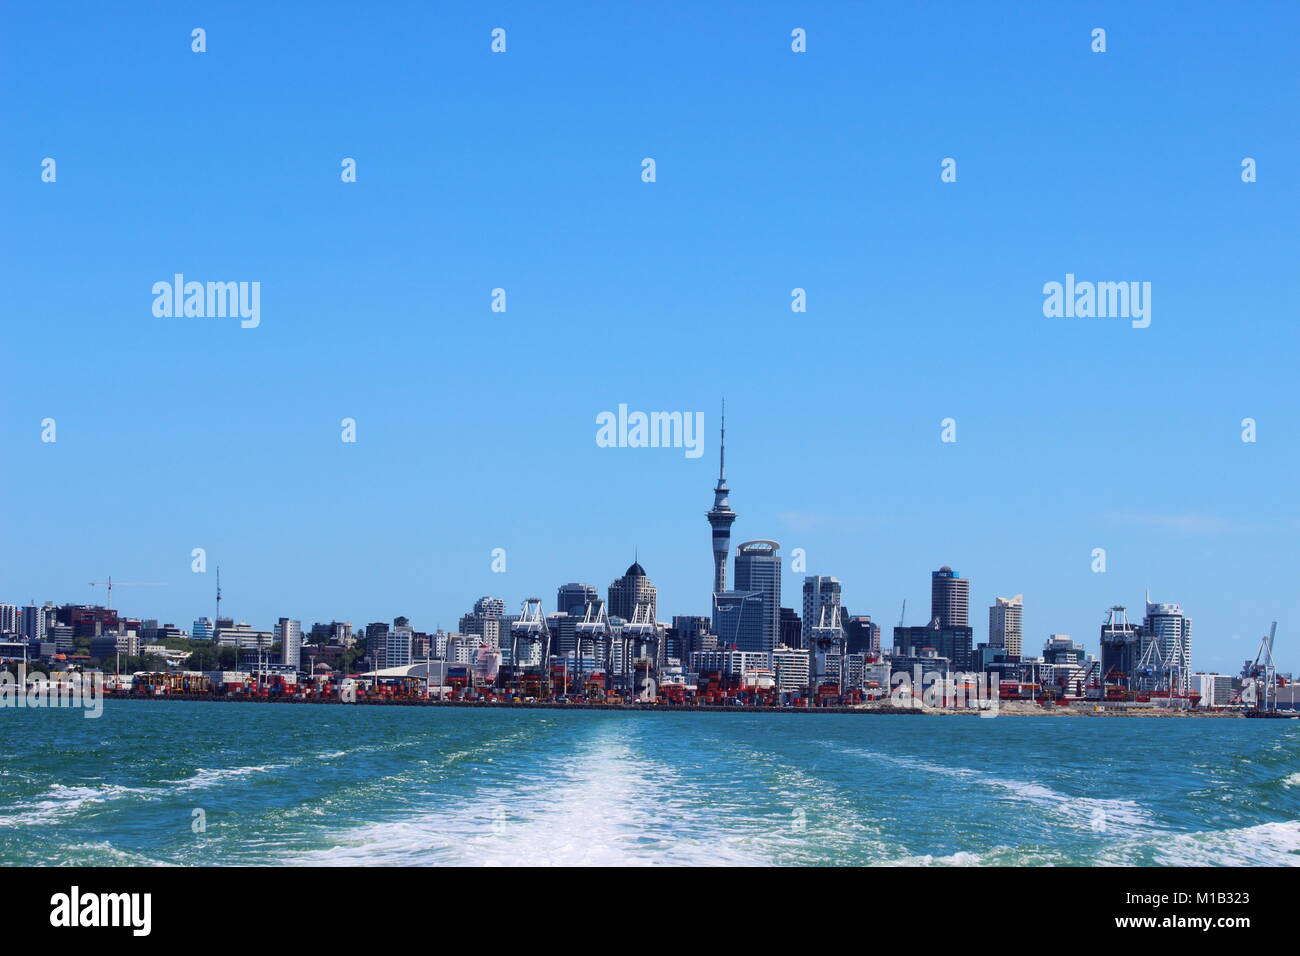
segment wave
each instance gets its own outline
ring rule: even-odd
[[[637,756],[625,742],[616,739],[598,742],[565,759],[548,758],[525,780],[517,780],[460,803],[358,828],[334,847],[301,853],[290,862],[308,865],[354,865],[619,866],[663,863],[752,865],[764,861],[704,822],[695,802],[685,797],[692,785],[669,766]]]

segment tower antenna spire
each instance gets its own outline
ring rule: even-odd
[[[720,464],[719,483],[725,481],[725,396],[722,400],[721,423]]]

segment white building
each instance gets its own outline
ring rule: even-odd
[[[275,643],[276,635],[274,631],[253,630],[246,622],[240,622],[229,627],[224,627],[217,629],[214,635],[216,643],[220,646],[231,646],[243,649],[268,649]]]
[[[281,617],[276,627],[277,638],[281,646],[281,663],[296,668],[300,666],[301,649],[302,645],[301,622],[296,620]]]
[[[403,667],[411,665],[413,629],[410,625],[397,625],[388,630],[385,640],[385,666],[389,668]]]
[[[1200,707],[1218,707],[1227,706],[1234,694],[1234,679],[1229,675],[1210,673],[1196,673],[1191,675],[1192,690],[1200,695],[1201,699]]]

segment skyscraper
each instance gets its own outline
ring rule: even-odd
[[[763,596],[758,592],[735,590],[715,593],[713,597],[713,632],[716,636],[720,648],[733,647],[740,651],[761,652],[771,649],[763,647],[765,618]]]
[[[44,640],[46,636],[46,616],[43,608],[32,605],[23,607],[21,613],[21,631],[24,637],[30,640]]]
[[[878,654],[880,650],[880,627],[871,620],[870,616],[849,616],[842,619],[847,654]]]
[[[803,589],[803,610],[802,631],[804,646],[807,647],[813,633],[813,628],[818,626],[822,618],[822,607],[841,606],[841,584],[836,577],[810,575],[805,578]]]
[[[802,647],[802,621],[799,615],[791,608],[780,608],[780,643],[790,648],[797,649]]]
[[[280,617],[276,629],[277,637],[281,646],[281,664],[290,665],[296,668],[300,667],[301,645],[301,621]]]
[[[501,627],[501,619],[505,613],[505,603],[503,599],[489,596],[484,596],[476,601],[471,612],[461,617],[458,627],[459,633],[466,635],[478,635],[484,643],[494,647],[500,647]]]
[[[778,553],[780,544],[771,540],[754,540],[739,545],[735,559],[735,591],[744,593],[759,594],[762,603],[761,618],[761,645],[753,650],[770,651],[780,643],[781,558]]]
[[[940,628],[969,626],[969,581],[960,577],[947,565],[932,573],[931,624],[937,619]]]
[[[558,587],[556,611],[580,617],[584,614],[587,603],[599,601],[598,591],[595,587],[587,584],[572,582]]]
[[[1154,603],[1146,600],[1146,614],[1139,630],[1140,653],[1146,658],[1147,647],[1154,642],[1159,657],[1149,658],[1153,661],[1158,659],[1171,677],[1174,691],[1184,693],[1190,689],[1191,657],[1191,620],[1186,617],[1180,605],[1171,603]]]
[[[650,621],[656,620],[657,589],[650,582],[643,567],[635,560],[623,576],[612,582],[608,590],[608,600],[607,611],[610,616],[616,616],[631,621],[636,605],[650,604]]]
[[[1021,657],[1023,600],[1023,595],[1018,594],[1011,598],[995,597],[995,605],[989,607],[989,646],[1004,648],[1008,655],[1017,658]]]
[[[727,573],[726,566],[729,549],[730,529],[737,516],[729,505],[729,491],[725,477],[725,402],[724,402],[721,422],[720,465],[718,480],[714,490],[715,500],[712,508],[706,515],[712,530],[712,549],[715,567],[712,590],[715,594],[727,591]]]
[[[385,667],[396,667],[409,666],[412,662],[413,630],[407,618],[399,617],[394,622],[393,626],[386,635],[384,653]]]

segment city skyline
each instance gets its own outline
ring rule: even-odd
[[[727,561],[731,528],[738,516],[730,506],[725,463],[726,435],[724,400],[718,442],[719,467],[712,508],[707,512],[713,560],[711,606],[712,630],[722,645],[769,652],[783,643],[783,615],[802,618],[801,648],[813,647],[812,627],[822,624],[846,625],[849,613],[860,618],[863,609],[848,608],[843,601],[843,583],[834,576],[790,572],[801,579],[802,609],[786,607],[781,588],[785,570],[780,543],[769,539],[742,541],[730,556],[734,566],[734,588],[728,588]],[[970,580],[946,564],[931,572],[929,615],[921,624],[906,624],[906,602],[902,607],[897,631],[870,610],[865,615],[880,631],[883,649],[899,646],[907,655],[913,653],[912,643],[926,628],[934,628],[934,637],[924,637],[964,668],[974,667],[976,645],[1014,650],[1013,656],[1037,657],[1033,637],[1023,638],[1023,593],[1009,599],[996,595],[988,608],[988,630],[982,635],[970,625]],[[575,614],[575,594],[604,604],[610,617],[630,621],[643,611],[649,619],[662,623],[688,617],[706,617],[691,611],[658,614],[658,592],[639,560],[639,550],[627,570],[611,582],[603,599],[599,586],[573,580],[555,586],[554,612],[546,612],[546,600],[540,600],[543,613]],[[483,595],[460,618],[454,630],[439,623],[425,633],[457,633],[481,636],[495,646],[507,647],[506,616],[511,614],[511,600],[495,595]],[[1111,605],[1097,634],[1095,655],[1087,636],[1053,630],[1044,639],[1044,651],[1069,638],[1098,660],[1105,659],[1105,637],[1117,611],[1123,612],[1128,605]],[[221,612],[220,567],[215,568],[214,616],[198,615],[190,622],[196,635],[202,622],[215,627],[224,619],[247,625],[239,616]],[[1143,617],[1184,614],[1178,602],[1153,602],[1148,589],[1142,604]],[[363,625],[353,621],[354,631],[367,641],[371,628],[380,627],[387,633],[386,617]],[[1229,671],[1229,667],[1196,667],[1195,658],[1183,656],[1184,673]],[[278,638],[288,625],[299,631],[301,620],[279,616],[274,631]],[[0,603],[0,612],[11,607],[22,626],[31,606]],[[102,587],[111,603],[112,576],[87,586]],[[392,619],[409,636],[413,630],[405,614]],[[1179,641],[1162,633],[1158,641],[1166,652]],[[953,646],[953,627],[966,631]],[[518,602],[523,609],[538,598],[532,595]],[[494,566],[506,556],[494,549]],[[144,617],[171,627],[181,624]],[[159,583],[127,581],[120,586]],[[953,652],[965,640],[966,652]],[[833,617],[821,613],[834,607]],[[1124,657],[1126,667],[1137,663]]]

